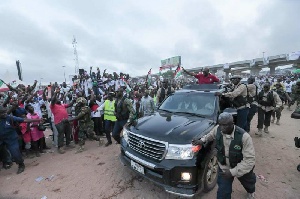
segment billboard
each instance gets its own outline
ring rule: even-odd
[[[176,57],[172,57],[164,60],[161,60],[161,65],[160,69],[170,69],[181,65],[181,56],[174,56]]]

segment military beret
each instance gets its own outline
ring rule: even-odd
[[[79,97],[76,101],[76,103],[81,103],[86,104],[87,102],[87,100],[83,97]]]

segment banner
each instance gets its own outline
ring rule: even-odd
[[[159,68],[164,69],[176,67],[181,65],[181,56],[174,56],[176,57],[172,57],[164,60],[161,60],[161,67]]]

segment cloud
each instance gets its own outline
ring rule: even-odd
[[[64,66],[67,75],[75,73],[75,66],[72,41],[74,34],[77,40],[77,48],[80,68],[99,67],[102,71],[106,68],[110,74],[114,71],[128,73],[132,76],[145,75],[151,67],[153,73],[158,72],[160,60],[178,55],[182,56],[182,65],[187,68],[197,67],[256,58],[262,56],[262,52],[266,52],[266,56],[292,52],[300,50],[300,44],[297,40],[300,29],[298,24],[300,1],[288,1],[268,0],[238,1],[230,0],[225,3],[221,0],[213,1],[202,1],[194,0],[184,1],[174,0],[160,1],[156,0],[152,1],[100,1],[94,0],[86,2],[77,0],[29,1],[14,0],[0,3],[0,21],[2,28],[0,34],[0,59],[1,69],[0,76],[4,74],[7,70],[16,76],[15,60],[20,60],[22,64],[24,80],[28,82],[41,78],[45,81],[63,81]]]

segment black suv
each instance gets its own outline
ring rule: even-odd
[[[207,192],[211,190],[215,187],[217,179],[218,165],[214,147],[214,143],[208,143],[201,148],[191,144],[192,140],[202,137],[208,133],[217,124],[217,118],[222,109],[219,98],[220,97],[213,95],[217,92],[222,92],[219,85],[211,84],[213,85],[195,85],[187,86],[171,95],[166,98],[154,114],[139,119],[136,126],[124,127],[121,145],[121,151],[120,158],[123,164],[127,166],[149,180],[162,187],[168,192],[174,194],[187,197],[191,197],[202,192]]]

